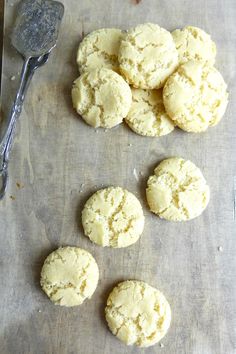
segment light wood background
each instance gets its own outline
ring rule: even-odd
[[[5,199],[0,202],[0,354],[129,354],[143,353],[144,350],[125,346],[108,331],[104,318],[104,307],[108,293],[115,284],[124,279],[141,279],[160,289],[170,302],[173,314],[173,321],[168,334],[162,341],[164,348],[157,345],[146,350],[145,353],[182,354],[236,354],[236,226],[233,189],[236,184],[236,75],[235,53],[236,49],[236,0],[168,0],[144,0],[140,1],[122,0],[64,0],[65,14],[58,43],[48,63],[36,73],[28,93],[18,129],[10,164],[10,183]],[[72,110],[70,92],[72,82],[78,75],[75,59],[77,47],[82,36],[92,30],[106,26],[126,28],[146,21],[154,22],[170,30],[190,24],[199,26],[211,33],[218,46],[217,65],[229,86],[230,102],[227,112],[220,124],[203,134],[188,134],[177,130],[168,136],[160,138],[147,138],[136,135],[124,125],[109,131],[100,130],[96,131],[85,124]],[[211,188],[211,201],[203,216],[186,223],[173,223],[161,220],[149,212],[145,200],[145,187],[147,178],[159,161],[164,158],[177,155],[191,160],[201,168]],[[92,244],[83,234],[80,221],[81,209],[88,196],[97,189],[109,185],[121,185],[136,194],[142,203],[146,219],[145,230],[138,243],[125,249],[104,249]],[[99,285],[93,297],[82,306],[69,309],[54,306],[40,289],[39,282],[40,270],[45,257],[60,245],[76,245],[89,250],[96,258],[100,271]],[[3,107],[5,113],[17,85],[22,60],[9,44],[9,35],[16,9],[14,0],[9,0],[6,5],[5,20],[5,42],[3,96]]]

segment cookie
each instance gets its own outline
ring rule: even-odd
[[[105,309],[106,319],[111,332],[127,345],[132,345],[134,344],[140,347],[148,347],[155,344],[163,338],[166,334],[170,325],[171,319],[171,310],[169,304],[163,294],[158,290],[144,282],[135,280],[129,280],[118,284],[112,291],[109,296],[107,301],[107,305]]]
[[[171,75],[178,65],[178,53],[173,39],[170,33],[156,24],[146,23],[131,29],[125,34],[120,46],[118,58],[120,65],[120,70],[122,74],[130,84],[137,88],[148,89],[154,89],[161,88],[164,84],[167,78]]]
[[[132,104],[129,112],[125,120],[126,122],[133,131],[140,135],[153,137],[157,137],[162,136],[168,134],[174,130],[174,124],[167,114],[163,105],[162,90],[148,90],[138,89],[132,88]]]
[[[144,217],[141,205],[137,198],[131,193],[120,187],[107,187],[109,188],[102,189],[98,191],[90,197],[86,203],[82,212],[82,222],[85,234],[87,236],[95,243],[103,247],[108,246],[116,248],[126,247],[136,242],[142,233],[144,226]]]
[[[149,177],[147,184],[146,194],[148,203],[151,211],[156,214],[161,218],[172,221],[184,221],[192,219],[200,215],[206,207],[209,201],[210,191],[205,179],[199,168],[190,161],[175,157],[177,158],[170,158],[163,161],[154,169],[154,175]]]
[[[163,91],[163,101],[167,113],[174,122],[183,130],[196,133],[205,131],[210,126],[218,124],[225,112],[228,102],[227,86],[221,74],[213,67],[203,63],[194,61],[189,61],[180,66],[176,72],[170,76],[165,85]]]
[[[96,128],[98,127],[111,128],[121,123],[128,113],[132,100],[132,94],[129,86],[122,77],[110,69],[103,68],[101,69],[97,69],[84,73],[77,79],[74,82],[72,90],[72,96],[73,106],[86,122],[88,124]]]
[[[80,73],[93,69],[100,68],[107,68],[119,72],[118,53],[120,44],[123,34],[120,29],[112,28],[105,28],[103,29],[99,29],[92,32],[85,37],[80,44],[77,54],[77,62],[79,69]]]
[[[216,54],[216,44],[212,41],[211,36],[201,29],[197,27],[187,26],[187,27],[173,31],[172,34],[179,56],[179,60],[180,64],[190,60],[199,60],[203,62],[207,63],[214,66]]]
[[[54,304],[68,307],[75,306],[82,304],[84,300],[91,297],[96,289],[99,277],[99,272],[97,264],[95,260],[90,253],[83,249],[76,247],[62,247],[51,253],[46,259],[42,268],[40,282],[43,290]]]

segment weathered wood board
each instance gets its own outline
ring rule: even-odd
[[[169,333],[162,341],[164,348],[157,345],[145,351],[151,354],[155,353],[172,354],[236,354],[236,221],[233,211],[236,168],[236,60],[236,0],[201,0],[197,1],[129,0],[64,0],[65,14],[58,43],[48,63],[36,73],[29,90],[22,114],[10,162],[10,183],[5,199],[0,202],[0,312],[0,354],[101,354],[142,353],[140,349],[127,347],[116,339],[107,329],[103,312],[107,296],[112,286],[122,279],[142,279],[163,291],[172,306],[173,320]],[[217,65],[229,86],[230,102],[226,115],[218,126],[203,134],[188,134],[177,130],[168,136],[157,139],[141,137],[135,134],[124,125],[107,132],[90,128],[75,114],[71,106],[70,90],[72,82],[78,75],[75,59],[76,49],[83,34],[104,26],[127,28],[146,21],[158,23],[170,30],[189,24],[197,25],[210,32],[218,46]],[[202,216],[190,222],[177,224],[160,220],[148,211],[145,199],[145,186],[148,175],[162,158],[178,155],[191,160],[201,168],[211,188],[211,200],[209,206]],[[109,185],[120,185],[135,193],[141,201],[145,212],[146,222],[144,233],[136,244],[126,249],[103,249],[91,243],[83,234],[80,221],[80,212],[87,197],[98,188]],[[55,307],[39,288],[39,274],[45,256],[60,245],[76,245],[87,249],[96,257],[100,270],[100,282],[93,298],[80,307],[71,309]],[[5,49],[3,75],[3,107],[5,111],[13,96],[19,77],[19,72],[22,62],[20,56],[9,46],[9,33],[15,14],[15,2],[11,0],[6,3],[5,22]],[[221,253],[218,249],[219,245],[224,249]]]

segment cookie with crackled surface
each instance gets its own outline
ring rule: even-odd
[[[228,102],[228,97],[227,86],[222,76],[216,68],[200,62],[194,61],[189,61],[179,66],[177,71],[168,78],[163,90],[163,101],[167,113],[174,122],[182,129],[188,132],[192,132],[197,133],[205,131],[208,127],[212,127],[219,123],[225,112]]]
[[[198,167],[190,161],[177,157],[164,160],[154,169],[154,175],[149,177],[147,184],[146,194],[148,203],[151,211],[156,214],[161,218],[172,221],[186,221],[194,218],[200,215],[204,211],[208,204],[210,195],[210,190],[202,173]]]
[[[42,268],[40,283],[43,290],[54,304],[69,307],[81,305],[86,298],[91,298],[97,286],[99,277],[99,272],[97,264],[92,255],[86,250],[76,247],[71,247],[61,247],[50,254],[46,259]]]
[[[77,54],[77,62],[79,69],[80,73],[93,69],[98,68],[107,68],[119,72],[118,53],[121,40],[123,37],[123,33],[120,29],[114,28],[102,28],[94,31],[88,34],[82,41],[79,46]]]
[[[112,291],[109,296],[107,301],[107,305],[105,309],[106,320],[111,331],[115,336],[128,345],[135,345],[141,347],[149,347],[159,342],[166,334],[169,328],[171,321],[171,310],[168,302],[165,297],[160,291],[144,282],[135,280],[129,280],[118,284]]]
[[[138,89],[132,88],[132,102],[130,110],[125,120],[129,127],[136,133],[143,136],[158,137],[169,134],[174,130],[175,126],[173,122],[166,113],[165,108],[163,104],[162,91],[161,89],[157,90],[148,90]]]
[[[176,47],[178,51],[179,59],[180,64],[190,60],[202,61],[211,65],[214,65],[215,61],[216,53],[216,45],[212,40],[210,35],[201,29],[197,27],[191,26],[187,26],[182,29],[176,29],[172,34]]]
[[[128,113],[132,100],[132,96],[130,88],[123,78],[124,77],[109,69],[104,68],[100,69],[96,69],[83,73],[79,78],[74,81],[72,89],[72,96],[73,106],[82,117],[86,123],[94,127],[111,128],[121,123]]]
[[[103,247],[107,246],[116,248],[127,247],[136,242],[139,238],[143,231],[144,225],[144,217],[142,207],[137,198],[130,192],[120,187],[107,187],[109,188],[102,189],[93,194],[87,201],[82,212],[82,222],[85,234],[85,235],[89,237],[91,241]]]
[[[167,79],[174,71],[178,65],[178,53],[173,38],[169,32],[156,24],[146,23],[131,29],[126,33],[121,41],[118,58],[120,65],[120,71],[127,81],[130,84],[137,88],[148,89],[157,89],[162,87]]]

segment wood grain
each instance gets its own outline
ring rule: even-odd
[[[141,279],[162,290],[172,306],[173,320],[169,333],[163,340],[164,348],[157,345],[148,349],[148,353],[180,354],[236,354],[236,282],[236,253],[235,230],[236,222],[233,216],[233,178],[236,174],[236,83],[236,65],[235,60],[236,40],[236,2],[232,0],[167,1],[155,0],[144,0],[138,3],[130,0],[64,1],[66,11],[58,44],[47,65],[35,74],[24,106],[10,163],[10,183],[6,197],[0,204],[0,261],[1,265],[0,280],[1,288],[0,315],[0,354],[76,354],[134,354],[144,351],[124,346],[107,330],[103,313],[106,298],[112,286],[122,279]],[[155,22],[170,30],[189,24],[200,26],[211,33],[218,46],[217,65],[229,85],[230,103],[225,116],[220,124],[203,134],[188,134],[178,130],[167,136],[157,139],[137,136],[124,125],[107,132],[100,130],[96,132],[85,124],[72,110],[70,92],[72,82],[78,75],[75,60],[76,50],[82,35],[100,27],[108,26],[125,28],[148,21]],[[147,178],[161,159],[175,155],[190,159],[201,168],[211,188],[211,201],[205,213],[200,217],[190,222],[177,224],[160,220],[148,211],[145,199],[145,186]],[[103,249],[93,244],[83,235],[80,219],[81,209],[88,196],[97,189],[111,184],[123,186],[137,195],[143,204],[146,220],[145,230],[139,242],[124,250]],[[39,274],[44,258],[59,245],[76,245],[86,248],[96,257],[100,270],[100,280],[98,288],[92,299],[80,307],[72,309],[54,307],[39,288]],[[11,0],[6,4],[4,61],[3,106],[5,114],[13,96],[17,83],[22,60],[9,44],[9,33],[15,13],[15,2]],[[138,182],[134,175],[134,168],[139,176]],[[224,249],[218,252],[219,245]],[[9,79],[16,75],[15,81]]]

